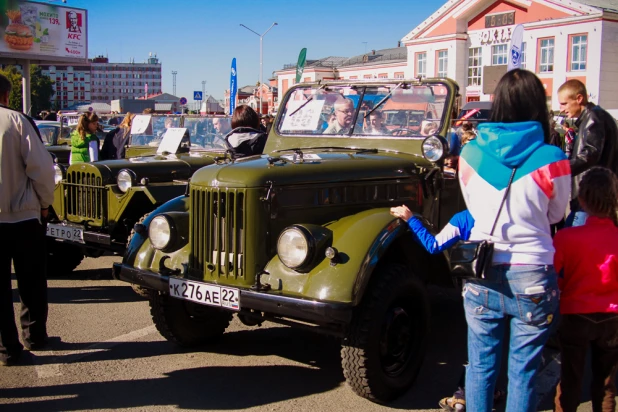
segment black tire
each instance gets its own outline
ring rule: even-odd
[[[141,297],[146,299],[150,299],[151,290],[142,286],[134,284],[131,284],[131,287],[136,294]],[[133,227],[126,242],[127,248],[136,233]],[[143,215],[136,224],[142,224],[145,220],[151,213],[146,213],[148,214]]]
[[[348,335],[344,340],[341,353],[344,375],[348,384],[357,395],[378,403],[386,403],[404,394],[412,385],[419,371],[425,356],[430,322],[430,309],[428,296],[425,288],[421,281],[403,265],[387,264],[376,269],[360,305],[356,308]]]
[[[81,247],[74,245],[50,240],[47,245],[48,252],[47,261],[47,268],[48,276],[61,276],[69,274],[76,269],[85,257],[83,249]]]
[[[232,312],[173,298],[168,295],[153,291],[149,299],[152,319],[159,333],[168,340],[184,347],[192,347],[216,342],[224,333],[232,318]]]

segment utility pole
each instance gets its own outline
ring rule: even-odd
[[[172,71],[173,79],[173,95],[176,96],[176,76],[178,72],[176,71]]]
[[[206,81],[204,80],[200,83],[202,83],[202,103],[206,102],[205,103],[206,114],[208,114],[208,103],[205,94],[206,92],[205,87]]]
[[[243,24],[239,24],[241,26],[257,35],[260,39],[260,81],[259,79],[260,87],[260,93],[259,108],[258,113],[261,114],[263,113],[262,105],[263,85],[263,37],[275,26],[279,24],[275,22],[262,34],[260,34],[251,29]]]

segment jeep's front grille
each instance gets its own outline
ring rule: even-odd
[[[65,208],[68,219],[72,221],[90,221],[91,224],[101,224],[104,216],[104,188],[102,185],[102,178],[92,173],[73,171],[69,171],[65,182],[66,192],[66,203]]]
[[[215,277],[226,276],[237,278],[244,276],[245,230],[245,189],[206,188],[192,187],[191,192],[191,229],[190,233],[191,245],[191,269],[202,273],[206,271]]]

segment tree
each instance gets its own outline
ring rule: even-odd
[[[30,69],[31,83],[31,108],[28,112],[33,115],[40,113],[43,110],[49,110],[51,106],[51,99],[54,93],[53,88],[53,82],[49,76],[43,75],[41,67],[37,65],[31,65]],[[22,78],[21,71],[15,66],[8,66],[0,72],[0,73],[6,76],[12,84],[12,89],[9,98],[9,107],[22,111],[23,106],[22,83]]]

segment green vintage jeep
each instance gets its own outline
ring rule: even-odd
[[[222,336],[234,313],[245,325],[257,325],[266,320],[334,335],[342,338],[342,365],[347,382],[356,393],[375,402],[388,402],[410,389],[425,355],[430,318],[428,297],[425,286],[428,282],[453,287],[447,254],[431,256],[413,240],[406,223],[389,215],[390,206],[405,204],[435,229],[444,226],[453,214],[465,208],[456,179],[443,173],[443,160],[448,150],[446,141],[459,87],[448,79],[400,80],[345,81],[295,85],[285,95],[263,155],[235,160],[220,160],[194,173],[187,193],[162,205],[137,226],[122,262],[114,265],[114,278],[149,288],[152,319],[162,336],[185,347],[208,343]],[[433,117],[422,120],[438,124],[438,130],[431,136],[422,136],[418,124],[402,124],[394,130],[368,124],[372,114],[380,111],[388,101],[390,110],[432,106]],[[339,125],[327,124],[332,113]],[[326,128],[341,134],[324,134]]]
[[[47,226],[47,235],[49,239],[49,271],[56,274],[64,274],[75,269],[86,255],[96,257],[106,252],[123,253],[134,225],[158,206],[184,193],[189,179],[196,170],[214,162],[213,158],[225,152],[225,148],[213,136],[212,117],[166,117],[148,115],[145,120],[149,123],[144,130],[132,134],[126,151],[130,158],[77,164],[67,167],[56,163],[56,181],[55,198],[50,219]],[[190,138],[190,145],[181,143],[179,153],[157,152],[165,130],[163,126],[187,128]]]

